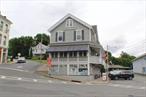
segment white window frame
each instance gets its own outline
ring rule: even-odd
[[[73,19],[67,19],[66,22],[66,27],[73,27]]]
[[[82,41],[82,29],[78,29],[80,30],[76,30],[76,41]],[[77,38],[78,35],[80,35],[80,39]]]
[[[63,31],[57,31],[58,32],[57,41],[58,39],[57,43],[58,42],[63,42]],[[60,34],[61,35],[62,32],[62,40],[60,41],[59,38]]]
[[[2,20],[0,23],[0,30],[3,31],[4,22]]]
[[[9,27],[7,23],[5,26],[5,32],[8,33],[9,31]]]
[[[7,44],[7,37],[5,36],[4,35],[3,44],[4,45],[6,46]]]

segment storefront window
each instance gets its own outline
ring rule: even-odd
[[[72,75],[78,75],[78,69],[77,64],[71,64],[69,67],[69,74]]]
[[[51,71],[55,73],[59,72],[58,71],[58,65],[52,65]]]
[[[78,68],[79,72],[79,75],[87,75],[88,73],[87,64],[79,64],[79,70]]]

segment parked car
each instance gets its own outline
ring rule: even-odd
[[[26,63],[26,61],[25,57],[20,57],[17,59],[17,63]]]
[[[132,80],[134,78],[134,74],[132,70],[112,70],[114,71],[110,71],[108,75],[111,80],[117,80],[122,78],[123,79],[128,80],[126,79]]]

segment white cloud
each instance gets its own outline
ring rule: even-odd
[[[145,13],[145,0],[112,0],[109,1],[105,0],[78,0],[80,1],[75,0],[71,1],[71,0],[31,0],[20,0],[1,0],[0,4],[1,2],[0,8],[3,14],[7,16],[11,19],[13,23],[10,35],[11,39],[13,37],[17,37],[23,35],[29,35],[33,36],[40,32],[44,32],[48,34],[47,29],[51,26],[61,18],[68,13],[70,13],[78,17],[84,21],[92,25],[98,25],[99,38],[101,43],[105,48],[108,43],[110,45],[111,49],[112,50],[108,49],[114,53],[114,55],[118,55],[122,50],[125,50],[129,53],[136,55],[137,55],[144,52],[144,46],[139,44],[137,48],[143,48],[136,51],[132,50],[126,50],[126,48],[129,45],[139,40],[144,40],[139,42],[141,44],[145,43],[144,42],[145,36],[144,34],[146,33],[145,28],[145,22],[146,18]],[[132,48],[135,48],[132,44],[131,49]]]

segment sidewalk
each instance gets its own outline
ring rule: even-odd
[[[99,78],[91,81],[88,81],[83,83],[90,84],[106,84],[110,83],[110,80],[109,79],[105,80],[101,79],[103,78]]]
[[[72,78],[69,76],[63,76],[53,75],[49,75],[48,72],[48,67],[45,63],[44,65],[42,65],[39,67],[38,68],[36,71],[36,73],[37,73],[46,77],[48,77],[60,80],[74,82],[81,83],[85,83],[89,84],[87,83],[94,84],[106,84],[110,82],[109,79],[107,81],[103,81],[102,78],[97,78],[99,79],[85,81],[81,80],[77,80]]]

